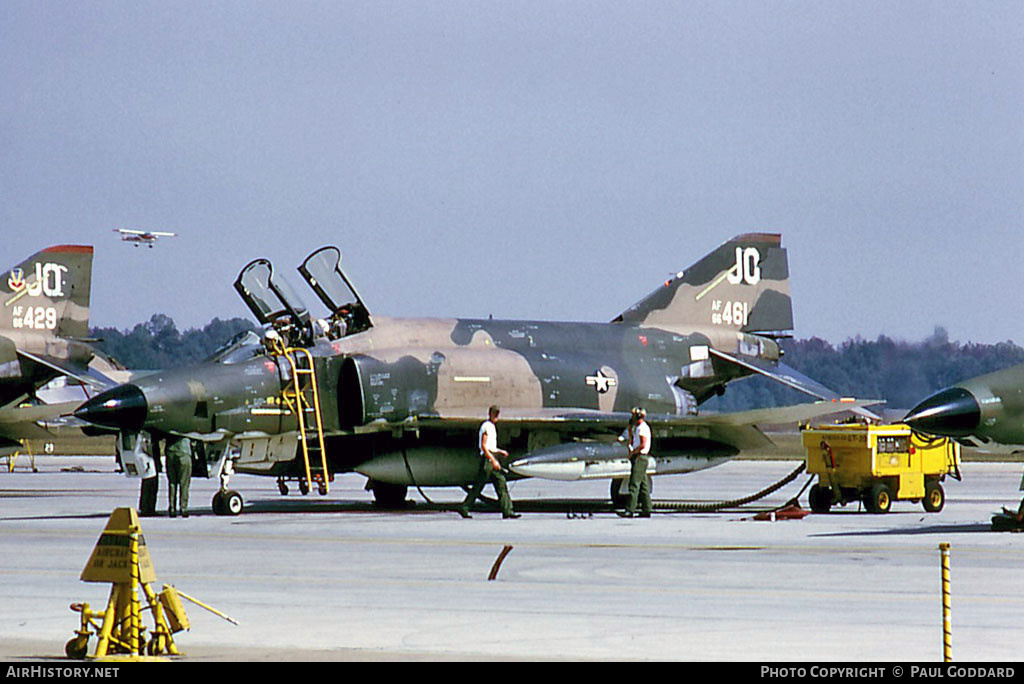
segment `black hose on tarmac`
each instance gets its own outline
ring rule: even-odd
[[[769,495],[791,482],[805,470],[807,463],[802,463],[794,471],[778,482],[750,496],[734,500],[701,504],[667,501],[655,501],[651,503],[655,510],[663,510],[677,512],[710,512],[726,508],[735,508],[756,501]]]

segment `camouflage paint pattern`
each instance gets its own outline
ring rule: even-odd
[[[786,250],[781,247],[781,235],[755,233],[738,236],[728,241],[688,269],[679,273],[615,319],[619,322],[654,325],[684,322],[696,325],[710,325],[743,332],[785,331],[794,328],[788,280],[789,276]]]
[[[950,436],[985,451],[1016,451],[1024,448],[1024,363],[959,382],[932,395],[913,408],[904,420],[914,428],[929,433]]]
[[[5,277],[0,277],[0,404],[8,404],[60,374],[56,367],[83,370],[93,356],[91,349],[80,339],[88,336],[89,308],[93,251],[92,246],[65,245],[46,248],[8,270]]]
[[[610,323],[587,323],[466,319],[400,319],[375,317],[370,328],[332,340],[321,337],[313,348],[332,469],[344,471],[359,470],[377,479],[399,483],[456,484],[472,479],[478,462],[473,436],[491,403],[500,405],[504,415],[528,417],[556,409],[623,412],[642,404],[651,413],[686,416],[695,413],[697,405],[750,371],[709,353],[712,348],[737,356],[776,362],[780,351],[774,339],[752,334],[756,330],[784,331],[792,326],[786,254],[777,235],[752,234],[732,239]],[[281,403],[287,364],[257,348],[234,363],[213,362],[139,378],[134,384],[144,398],[144,421],[120,427],[184,434],[207,440],[258,438],[297,430],[297,421]],[[530,427],[499,420],[499,443],[515,453],[546,447],[572,437],[565,426]],[[575,428],[578,438],[619,432],[622,424]],[[102,394],[78,410],[83,418],[107,399]],[[276,474],[294,472],[294,459],[270,470]]]

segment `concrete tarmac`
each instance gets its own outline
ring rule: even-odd
[[[810,477],[804,474],[772,496],[744,509],[713,513],[656,513],[652,519],[621,519],[607,508],[608,481],[573,483],[518,481],[510,489],[523,518],[509,521],[479,506],[470,521],[444,509],[464,496],[459,489],[425,489],[430,505],[412,488],[413,507],[401,512],[377,511],[360,475],[339,475],[327,497],[278,494],[274,479],[235,475],[231,485],[246,497],[247,510],[239,517],[215,517],[210,508],[215,482],[195,480],[190,519],[144,518],[141,524],[158,578],[236,618],[238,627],[187,603],[192,630],[176,636],[189,661],[562,660],[811,661],[907,662],[942,661],[942,628],[939,542],[951,542],[953,653],[955,661],[1019,661],[1024,609],[1024,534],[990,532],[990,516],[1002,506],[1017,506],[1020,464],[974,463],[964,465],[964,482],[946,480],[946,510],[928,515],[919,504],[899,500],[888,515],[863,514],[857,504],[797,520],[755,521],[753,515],[794,498]],[[40,457],[37,472],[0,472],[0,659],[13,662],[60,658],[79,621],[68,605],[77,601],[104,606],[111,587],[78,579],[113,508],[138,505],[138,482],[114,473],[108,457]],[[729,500],[755,492],[793,471],[798,461],[736,461],[696,474],[655,478],[654,499]],[[505,545],[513,546],[494,581],[487,581],[492,566]],[[160,510],[166,510],[166,480],[161,479]]]

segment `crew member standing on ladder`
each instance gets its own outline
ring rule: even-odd
[[[491,482],[498,496],[504,519],[522,517],[514,512],[505,477],[499,457],[507,458],[510,454],[497,446],[497,432],[495,424],[499,414],[499,407],[492,405],[488,411],[488,419],[482,423],[478,433],[478,445],[481,458],[479,474],[462,505],[458,511],[463,518],[471,518],[468,508],[481,493],[486,483]]]
[[[630,424],[623,436],[628,437],[629,455],[631,466],[629,485],[629,497],[626,510],[616,512],[622,517],[635,517],[638,500],[641,508],[640,517],[651,517],[652,505],[650,493],[650,479],[647,473],[652,438],[650,427],[645,421],[646,415],[645,409],[638,407],[633,409]]]

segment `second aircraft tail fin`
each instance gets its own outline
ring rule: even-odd
[[[80,245],[61,245],[43,249],[9,270],[6,278],[0,278],[0,328],[49,332],[61,337],[84,338],[88,337],[93,247]]]

